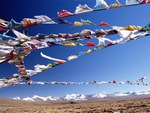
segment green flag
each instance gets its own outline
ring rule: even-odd
[[[85,25],[92,25],[94,26],[97,25],[92,22],[88,20],[81,19],[81,22]]]
[[[142,30],[145,31],[149,31],[150,29],[150,22],[149,24],[143,27]]]

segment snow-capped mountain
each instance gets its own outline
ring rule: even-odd
[[[31,98],[35,101],[57,101],[61,99],[58,97],[46,96],[48,97],[43,97],[36,95],[35,95]]]
[[[132,95],[138,95],[136,96],[141,95],[150,95],[150,91],[140,91],[142,92],[139,91],[137,92],[133,92]]]
[[[25,101],[30,101],[34,102],[34,99],[30,98],[31,97],[28,97],[21,99]]]
[[[126,93],[114,92],[116,93],[108,94],[107,93],[107,97],[119,97],[130,96],[130,94]]]
[[[71,101],[76,101],[87,100],[85,95],[81,94],[69,94],[65,96],[64,99],[64,100]]]
[[[47,97],[43,97],[36,95],[35,95],[31,98],[35,101],[47,101]]]
[[[21,100],[28,101],[37,102],[46,101],[44,102],[49,101],[57,101],[61,99],[58,97],[54,97],[50,96],[44,97],[36,95],[34,95],[34,96],[30,98],[30,97],[23,98],[17,97],[12,98],[12,99],[17,100]]]
[[[131,97],[135,97],[140,96],[141,98],[141,96],[145,97],[146,96],[150,97],[150,91],[139,91],[135,92],[129,91],[130,92],[123,93],[117,92],[109,94],[100,94],[102,93],[98,94],[89,95],[77,94],[68,94],[65,96],[61,98],[59,97],[54,97],[50,96],[44,97],[36,95],[34,95],[34,96],[30,98],[31,97],[22,98],[18,97],[12,98],[15,100],[21,100],[35,102],[39,102],[44,101],[42,102],[55,101],[65,100],[68,101],[78,101],[93,100],[104,99],[105,97],[105,99],[109,98],[107,99],[112,98],[122,98],[126,97],[124,98],[128,97],[126,98]]]
[[[103,98],[107,97],[107,94],[94,94],[96,95],[91,95],[91,98]]]
[[[21,98],[19,97],[15,97],[12,99],[17,100],[21,100]]]
[[[61,100],[60,97],[56,97],[48,96],[47,99],[49,101],[56,101]]]

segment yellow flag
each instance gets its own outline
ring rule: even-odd
[[[51,84],[57,84],[57,82],[56,81],[52,81]]]
[[[76,44],[72,42],[68,42],[70,43],[66,43],[65,46],[76,46]]]
[[[23,73],[25,74],[21,74],[22,77],[24,78],[28,78],[29,76],[30,75]]]
[[[66,46],[76,46],[76,44],[72,42],[68,42],[64,41],[61,43],[64,44]]]
[[[23,61],[24,60],[24,56],[19,56],[18,60]]]
[[[75,21],[74,24],[74,26],[83,26],[83,24],[84,23],[80,22]]]
[[[63,45],[68,46],[75,46],[77,45],[72,42],[70,42]]]
[[[122,30],[126,30],[131,31],[137,30],[136,26],[129,25],[129,26],[122,28]]]
[[[90,48],[87,52],[86,50],[86,54],[91,54],[89,53],[93,52]]]
[[[120,7],[123,5],[117,0],[116,1],[116,3],[110,5],[109,8],[113,8]]]
[[[5,23],[8,22],[2,19],[0,19],[0,23]]]
[[[47,65],[48,69],[52,67],[52,64],[48,63],[50,64]]]
[[[4,79],[4,83],[7,84],[8,83],[8,79]]]

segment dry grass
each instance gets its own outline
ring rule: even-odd
[[[70,103],[72,102],[51,102],[43,103],[45,102],[36,103],[30,102],[18,101],[7,99],[0,99],[0,113],[150,113],[150,98],[146,98],[148,99],[139,99],[121,100],[116,100],[94,101],[76,102]]]

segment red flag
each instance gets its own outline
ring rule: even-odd
[[[113,83],[116,84],[117,83],[116,80],[113,80]]]
[[[141,4],[145,4],[150,3],[150,0],[144,0],[139,3]]]
[[[58,17],[63,17],[72,16],[74,14],[66,10],[62,10],[62,11],[57,13],[58,15]]]
[[[95,46],[95,43],[93,42],[87,42],[87,46]]]
[[[61,61],[57,61],[58,64],[63,64],[65,62]]]
[[[111,26],[109,24],[105,22],[102,22],[98,25],[101,26]]]
[[[0,25],[0,30],[5,30],[8,29],[4,26]]]
[[[23,73],[27,72],[25,71],[27,70],[23,67],[19,67],[18,70],[18,72]]]
[[[113,45],[110,41],[107,45],[108,46],[113,46],[114,44]]]
[[[15,57],[14,56],[14,52],[13,54],[14,50],[13,50],[9,53],[11,58]]]

